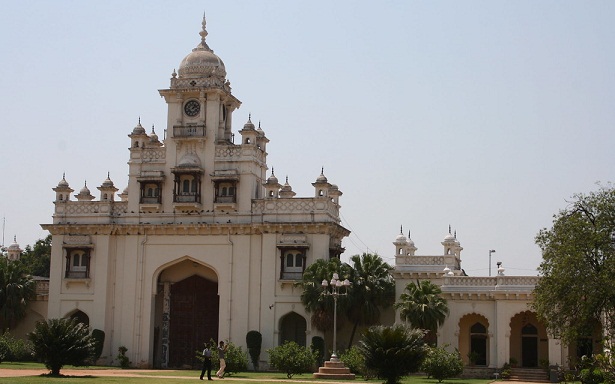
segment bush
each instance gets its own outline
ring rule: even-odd
[[[306,347],[302,347],[296,343],[291,341],[287,341],[282,345],[268,350],[270,365],[275,368],[287,374],[287,378],[291,379],[293,375],[307,373],[313,370],[317,357],[316,353]]]
[[[441,382],[446,379],[458,376],[463,372],[463,361],[458,351],[450,352],[442,347],[430,347],[421,367],[421,370],[431,377]]]
[[[33,346],[29,341],[13,337],[8,331],[1,335],[0,336],[0,361],[11,361],[15,362],[22,361],[34,361],[33,350]]]
[[[10,352],[9,348],[5,340],[1,339],[0,340],[0,363],[5,360],[7,356]]]
[[[604,382],[604,376],[602,370],[598,369],[588,368],[584,368],[586,369],[581,370],[579,374],[579,379],[582,384],[599,384]]]
[[[51,375],[55,376],[59,376],[61,368],[65,365],[84,366],[89,365],[94,355],[94,339],[90,336],[88,326],[82,323],[79,323],[77,319],[49,319],[45,322],[38,322],[35,327],[34,331],[28,334],[28,338],[33,344],[35,353],[44,363],[47,368],[51,370]]]
[[[262,343],[262,336],[260,332],[253,330],[247,333],[246,338],[246,343],[249,354],[255,371],[258,371],[259,367],[259,363]]]
[[[412,329],[404,325],[399,324],[394,326],[375,326],[371,327],[363,333],[363,338],[360,342],[360,349],[365,358],[365,363],[367,368],[374,371],[378,377],[386,379],[386,384],[395,384],[399,382],[400,378],[414,372],[418,371],[426,355],[427,350],[423,340],[424,332],[420,330]]]
[[[323,338],[319,336],[314,336],[313,338],[312,336],[311,350],[316,354],[317,364],[319,367],[324,365],[325,342]]]
[[[365,362],[365,358],[358,346],[352,346],[349,350],[345,351],[340,357],[340,359],[344,364],[353,373],[357,375],[361,375],[363,379],[368,380],[376,376],[374,373],[366,367]]]
[[[91,335],[95,342],[95,347],[94,362],[99,359],[102,353],[103,347],[104,345],[105,335],[104,331],[98,329],[94,329]]]
[[[126,369],[129,368],[131,363],[129,359],[126,355],[126,353],[128,349],[124,346],[120,346],[118,349],[118,354],[117,358],[119,362],[119,364],[122,369]]]
[[[228,347],[225,356],[225,364],[226,362],[225,375],[229,376],[235,373],[247,371],[248,365],[248,357],[247,353],[243,351],[241,347],[238,347],[231,342],[227,342]],[[210,342],[212,353],[211,359],[212,361],[212,371],[216,371],[219,370],[219,355],[216,347],[217,345],[213,338]],[[202,351],[195,351],[197,360],[203,363]]]

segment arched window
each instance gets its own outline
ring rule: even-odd
[[[90,266],[90,256],[89,249],[68,249],[67,252],[67,261],[65,277],[68,278],[89,278]]]
[[[305,254],[304,250],[300,249],[286,249],[282,251],[282,258],[283,262],[281,274],[281,279],[292,280],[297,280],[301,279],[304,270],[305,262]]]

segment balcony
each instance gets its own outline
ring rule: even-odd
[[[189,137],[201,138],[205,137],[206,129],[205,125],[197,125],[181,126],[175,125],[177,126],[173,126],[173,136],[177,138],[191,138]]]

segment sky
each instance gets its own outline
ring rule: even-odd
[[[48,235],[39,225],[52,222],[54,188],[63,176],[77,192],[86,182],[93,193],[108,174],[120,190],[127,186],[129,134],[140,118],[149,133],[153,124],[161,137],[166,123],[166,105],[157,90],[168,88],[172,72],[198,42],[203,12],[207,17],[208,43],[225,64],[234,94],[243,104],[234,114],[233,132],[240,130],[250,114],[268,136],[268,165],[281,181],[287,177],[298,197],[314,195],[312,184],[322,171],[344,193],[340,200],[342,224],[353,233],[344,241],[345,257],[366,252],[377,253],[394,265],[394,238],[402,231],[416,243],[418,255],[441,255],[449,224],[462,245],[462,266],[469,276],[489,275],[489,249],[493,249],[491,268],[500,260],[509,275],[536,275],[542,253],[533,240],[540,229],[551,226],[553,215],[568,205],[575,193],[586,193],[615,180],[614,154],[615,142],[615,2],[607,1],[186,1],[0,1],[0,127],[4,141],[0,153],[0,217],[4,217],[4,244],[9,246],[15,235],[22,248]]]

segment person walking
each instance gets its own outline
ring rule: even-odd
[[[224,373],[226,365],[225,360],[225,352],[227,351],[228,345],[229,344],[225,345],[224,341],[220,341],[218,348],[217,346],[219,360],[220,364],[220,368],[217,372],[216,374],[218,378],[223,379],[224,377]]]
[[[211,375],[212,364],[211,359],[212,351],[209,343],[204,343],[205,347],[203,351],[203,365],[202,370],[200,376],[200,380],[203,380],[203,378],[206,371],[207,375],[208,380],[212,380]]]

